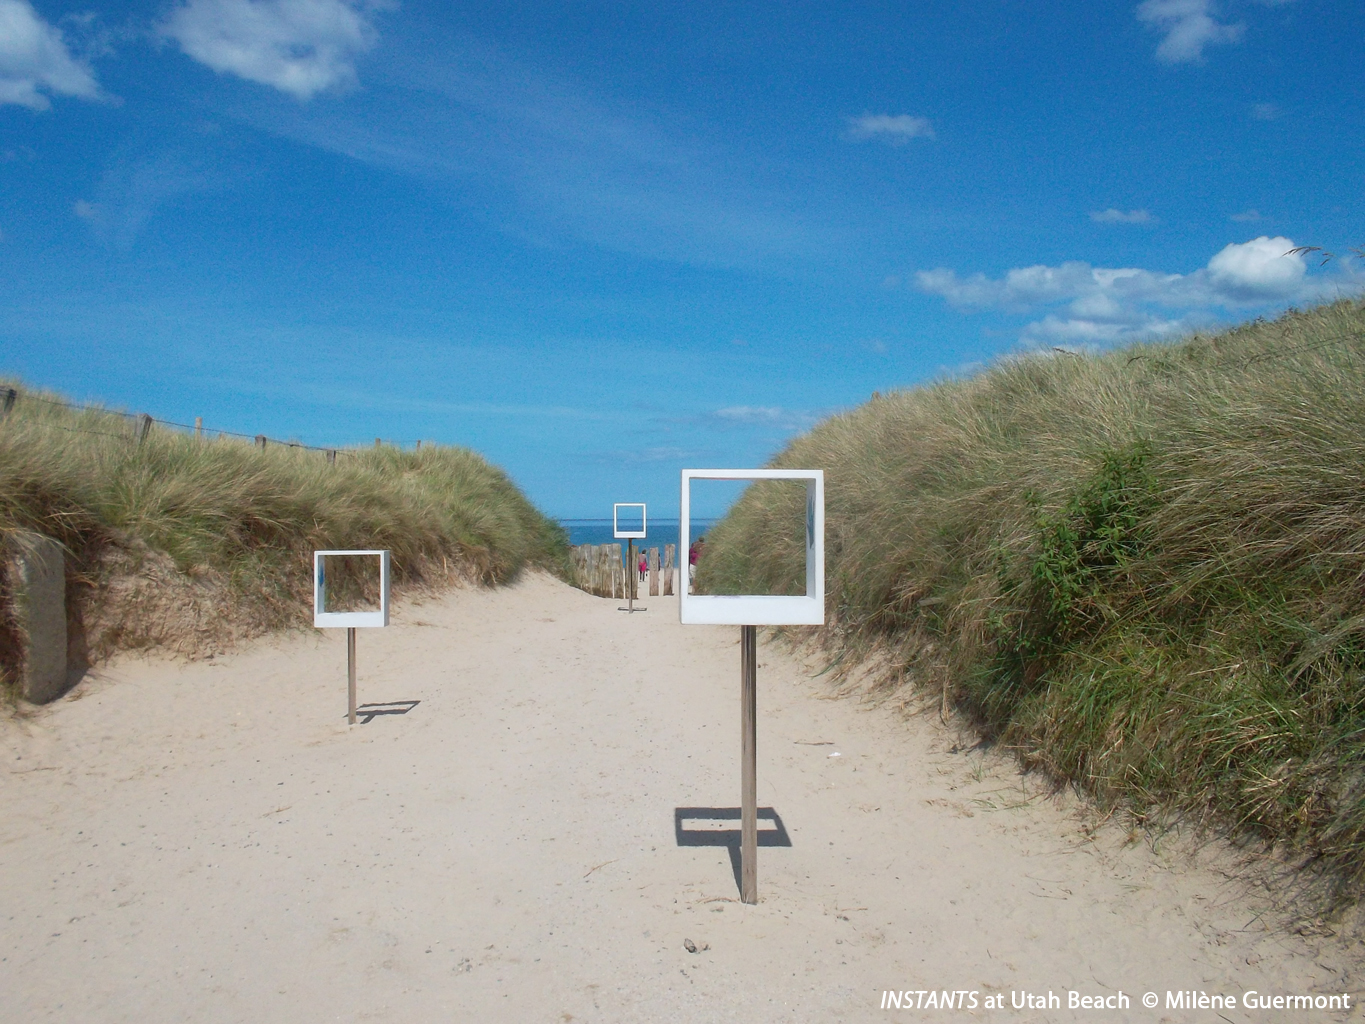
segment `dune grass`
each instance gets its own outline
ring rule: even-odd
[[[772,465],[826,469],[828,621],[820,639],[848,665],[875,651],[886,659],[885,687],[913,686],[963,710],[989,738],[1016,749],[1026,763],[1146,818],[1191,815],[1286,845],[1329,869],[1334,901],[1358,899],[1365,884],[1365,304],[1346,301],[1215,334],[1097,354],[1054,353],[1012,359],[968,379],[889,394],[824,422],[781,452]],[[799,544],[767,544],[774,521],[791,519],[794,496],[754,491],[711,531],[699,579],[771,589],[800,570]]]
[[[322,452],[229,439],[210,440],[154,426],[140,443],[132,420],[106,411],[77,412],[45,400],[57,397],[20,389],[13,411],[0,425],[0,533],[30,529],[60,539],[68,548],[72,582],[68,589],[94,658],[124,647],[169,646],[191,653],[210,651],[234,637],[311,623],[311,551],[320,548],[390,548],[396,587],[434,585],[462,579],[492,584],[510,579],[526,565],[567,572],[567,539],[562,529],[539,513],[503,472],[466,448],[428,447],[413,451],[388,447],[342,451],[332,466]]]

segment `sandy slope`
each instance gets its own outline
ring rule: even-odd
[[[1001,1020],[1212,1020],[1217,1013],[1142,1009],[1142,992],[1174,990],[1355,993],[1350,951],[1272,929],[1264,907],[1218,869],[1228,855],[1156,853],[1109,828],[1090,839],[1072,809],[1027,794],[1007,762],[955,749],[939,724],[832,699],[791,656],[765,645],[760,654],[759,802],[778,813],[792,845],[761,849],[759,906],[741,906],[726,846],[678,844],[674,809],[738,805],[738,630],[679,626],[673,599],[654,599],[636,616],[542,577],[503,591],[466,591],[397,611],[393,627],[360,634],[360,701],[421,701],[411,710],[347,728],[342,635],[288,637],[205,665],[125,659],[27,722],[6,723],[0,849],[0,1019],[7,1021],[838,1021],[964,1018],[960,1011],[880,1011],[883,989],[952,989],[978,992],[974,1017]],[[1128,1013],[1066,1011],[1067,989],[1098,996],[1122,989],[1132,1002]],[[1360,1013],[1241,1011],[1222,1013],[1230,1021],[1360,1019]],[[1063,1010],[1011,1009],[1012,999],[1052,990]],[[684,843],[729,841],[700,818],[689,818]],[[1005,1010],[982,1006],[992,993],[1005,993]]]

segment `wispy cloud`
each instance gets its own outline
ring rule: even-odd
[[[705,417],[711,424],[726,427],[771,427],[786,431],[805,430],[819,420],[820,414],[807,410],[795,410],[772,406],[742,406],[723,407]]]
[[[1195,63],[1202,60],[1204,48],[1210,45],[1235,43],[1242,38],[1245,26],[1239,23],[1221,23],[1216,19],[1213,0],[1144,0],[1137,8],[1137,19],[1163,34],[1163,38],[1156,51],[1157,59],[1167,63]]]
[[[1115,208],[1111,208],[1101,211],[1094,211],[1090,213],[1090,219],[1096,223],[1149,224],[1154,222],[1152,215],[1146,209],[1138,209],[1125,212]]]
[[[1278,119],[1281,115],[1281,109],[1275,103],[1256,103],[1251,107],[1250,115],[1253,119],[1265,121],[1272,121]]]
[[[423,180],[498,229],[546,247],[583,242],[650,258],[728,267],[817,257],[842,244],[855,229],[845,219],[816,219],[807,196],[792,194],[788,181],[711,144],[667,116],[596,96],[582,85],[513,59],[466,34],[394,46],[395,60],[374,67],[366,90],[339,104],[305,106],[272,102],[270,97],[238,97],[239,115],[270,132]]]
[[[352,87],[357,83],[355,60],[374,46],[379,36],[372,20],[374,13],[394,5],[377,0],[191,0],[173,9],[160,26],[161,34],[175,40],[187,55],[217,72],[227,73],[280,90],[304,102],[323,90]]]
[[[88,63],[73,55],[61,31],[41,18],[27,0],[0,0],[0,104],[17,104],[39,112],[51,106],[48,94],[94,99],[101,98],[100,88]]]
[[[1255,209],[1249,209],[1229,216],[1230,221],[1238,223],[1250,223],[1258,221],[1262,219],[1261,213]]]
[[[924,117],[908,115],[866,114],[849,119],[848,136],[856,140],[874,139],[894,145],[903,145],[913,138],[934,138],[934,131],[930,121]]]
[[[1332,276],[1308,277],[1303,257],[1289,252],[1295,245],[1289,238],[1262,236],[1246,242],[1228,244],[1202,268],[1189,274],[1163,273],[1134,268],[1110,269],[1079,262],[1012,269],[997,280],[978,274],[962,279],[953,270],[937,269],[916,275],[920,290],[942,296],[955,306],[987,308],[1046,315],[1026,325],[1021,336],[1025,342],[1060,344],[1112,343],[1172,333],[1215,318],[1215,310],[1310,302],[1342,292],[1355,293],[1365,290],[1365,276],[1347,268]]]
[[[594,451],[585,457],[590,461],[611,464],[640,464],[697,462],[711,460],[718,454],[716,449],[708,448],[669,446],[647,446],[647,447],[606,451]]]
[[[155,152],[133,154],[126,150],[115,155],[106,168],[90,200],[80,199],[72,205],[75,215],[88,222],[97,237],[125,251],[132,246],[148,222],[163,208],[186,196],[215,190],[229,183],[235,161],[220,151],[214,151],[209,159],[172,148]]]

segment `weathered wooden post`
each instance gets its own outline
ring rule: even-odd
[[[648,554],[649,596],[654,597],[659,596],[660,592],[659,583],[659,572],[660,568],[659,551],[657,547],[649,548]]]
[[[194,429],[196,441],[202,439],[203,429],[203,424],[202,417],[196,416]]]
[[[255,439],[255,443],[261,450],[265,450],[267,443],[267,437],[263,434],[258,434]]]
[[[674,595],[675,551],[675,545],[667,544],[664,549],[663,589],[662,593],[665,597]]]
[[[3,396],[3,402],[0,406],[0,419],[8,418],[14,406],[17,399],[17,390],[11,387],[9,387],[0,392]]]
[[[143,413],[138,415],[136,422],[136,432],[137,440],[139,445],[143,444],[146,440],[150,431],[153,422],[152,418],[149,414]]]

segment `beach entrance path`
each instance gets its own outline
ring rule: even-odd
[[[391,627],[359,636],[360,725],[347,728],[344,631],[278,638],[206,664],[122,658],[63,701],[5,724],[0,827],[0,1020],[29,1022],[308,1021],[595,1022],[822,1022],[962,1017],[961,1011],[882,1011],[886,990],[963,993],[977,1020],[1217,1020],[1220,1014],[1166,1008],[1167,993],[1339,993],[1351,990],[1352,964],[1333,939],[1285,933],[1220,846],[1193,855],[1126,840],[1115,824],[1089,831],[1076,807],[1041,796],[1003,758],[954,747],[955,735],[936,721],[827,697],[827,686],[780,646],[760,647],[758,796],[762,808],[758,906],[740,905],[730,854],[739,794],[739,630],[678,625],[674,598],[649,598],[636,616],[540,575],[503,590],[466,590],[396,608]],[[1112,998],[1123,991],[1128,1011],[1071,1011],[1068,993]],[[1294,1020],[1360,1019],[1355,1011],[1299,1014]],[[1276,1014],[1221,1011],[1232,1022],[1276,1020]],[[1159,1010],[1141,1006],[1147,991],[1159,993]]]

